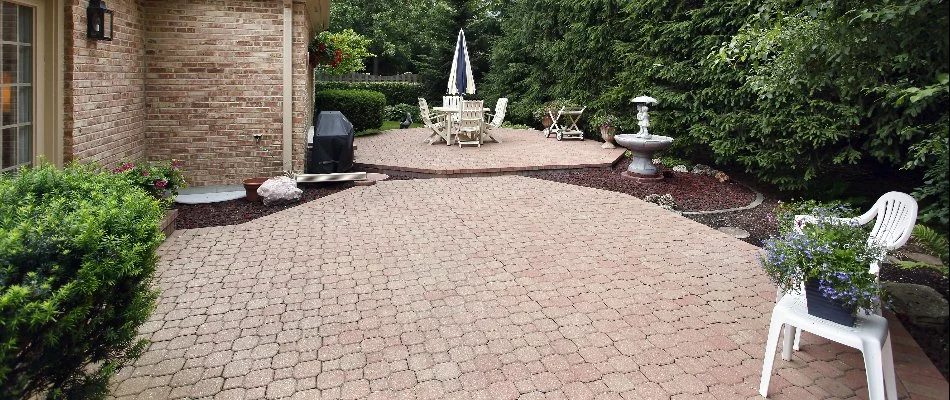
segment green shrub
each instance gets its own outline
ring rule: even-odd
[[[316,93],[314,97],[315,114],[324,111],[341,111],[353,125],[356,131],[378,128],[382,125],[386,103],[386,97],[381,92],[362,90],[325,90]]]
[[[393,121],[402,121],[405,117],[406,112],[410,114],[413,122],[420,122],[420,114],[419,107],[403,103],[390,106],[386,106],[385,111],[386,117],[385,115],[386,120]]]
[[[400,103],[413,104],[418,104],[418,97],[425,97],[425,88],[421,85],[413,83],[399,82],[330,82],[322,81],[315,84],[315,91],[335,89],[344,90],[368,90],[381,92],[386,98],[387,104],[396,104]]]
[[[137,330],[153,310],[157,293],[151,286],[157,260],[156,251],[163,237],[158,228],[163,212],[159,202],[118,175],[98,172],[94,167],[75,164],[61,170],[49,165],[19,171],[18,175],[0,177],[0,328],[0,398],[101,398],[105,396],[109,379],[141,354],[147,344],[144,339],[136,339]]]

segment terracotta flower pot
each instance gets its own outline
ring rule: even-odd
[[[541,122],[542,126],[546,129],[551,127],[553,124],[553,119],[548,115],[544,115],[546,116],[542,117]]]
[[[260,202],[261,199],[257,192],[258,188],[265,182],[270,178],[251,178],[242,182],[246,191],[246,200],[253,202]]]

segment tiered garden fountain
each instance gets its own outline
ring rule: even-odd
[[[655,181],[662,180],[663,176],[652,162],[654,153],[669,148],[674,140],[670,137],[653,135],[649,133],[649,124],[648,105],[657,103],[657,99],[647,96],[639,96],[630,101],[636,105],[638,111],[637,115],[639,130],[636,134],[623,134],[617,135],[613,138],[617,144],[630,150],[632,154],[632,160],[627,170],[623,172],[622,176],[640,181]]]

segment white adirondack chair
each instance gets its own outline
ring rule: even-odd
[[[459,115],[457,141],[460,147],[464,145],[475,145],[480,147],[482,143],[482,135],[484,131],[484,116],[483,101],[479,100],[466,100],[461,102],[461,109]]]
[[[449,136],[444,118],[441,114],[433,118],[430,113],[426,99],[420,97],[418,98],[420,110],[420,115],[423,121],[423,124],[432,131],[429,137],[423,142],[428,142],[430,145],[441,140],[448,142]]]
[[[490,117],[490,120],[486,126],[486,129],[484,134],[485,138],[483,139],[489,139],[497,143],[501,142],[491,135],[491,131],[495,129],[500,128],[504,121],[508,99],[506,98],[499,98],[495,107],[494,113],[486,113],[486,116]]]
[[[792,350],[799,350],[801,331],[805,330],[826,338],[860,350],[864,354],[870,399],[897,399],[891,342],[886,319],[880,316],[880,307],[876,308],[870,316],[859,311],[854,328],[831,322],[808,314],[803,294],[777,292],[777,305],[773,309],[760,384],[760,394],[766,397],[779,334],[784,324],[784,335],[782,359],[790,360]],[[863,225],[874,219],[875,223],[867,241],[877,243],[889,251],[901,247],[909,239],[916,221],[918,207],[916,201],[906,193],[888,192],[879,198],[869,211],[855,218],[835,218],[830,222]],[[818,222],[817,217],[806,215],[795,215],[796,230],[805,224]],[[878,275],[880,259],[869,265],[869,272]]]

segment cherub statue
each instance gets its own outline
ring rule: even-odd
[[[638,110],[637,116],[639,129],[637,135],[643,137],[650,137],[648,129],[650,125],[649,120],[648,110],[648,106],[644,104],[640,104],[636,106]]]

